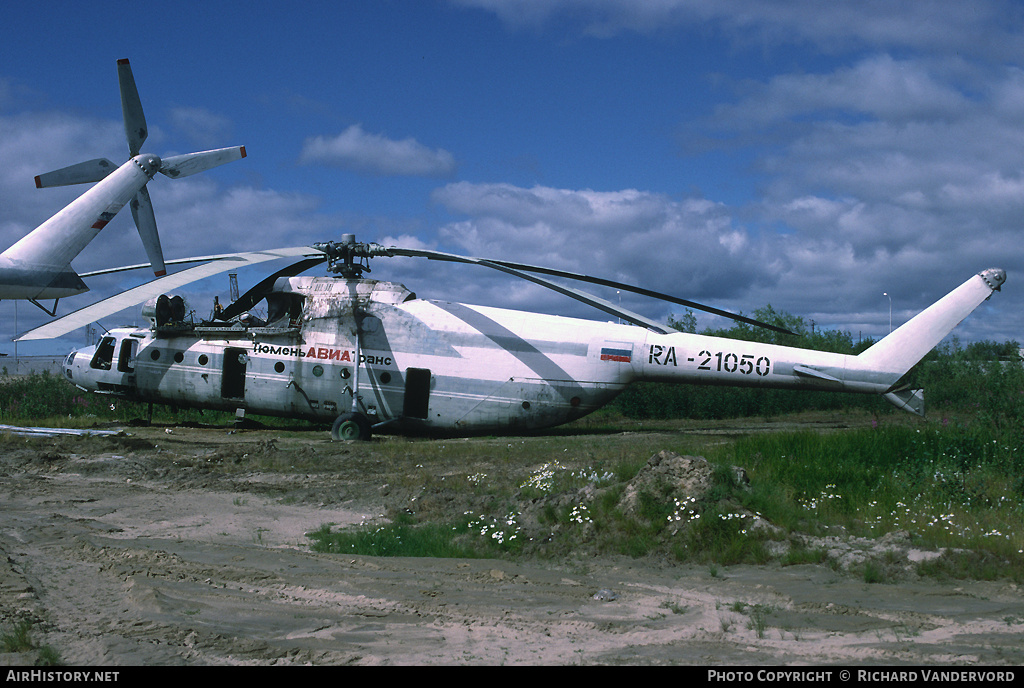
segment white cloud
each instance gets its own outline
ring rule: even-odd
[[[442,243],[452,246],[454,251],[479,257],[505,259],[611,279],[691,299],[737,295],[756,283],[770,283],[776,279],[777,261],[763,259],[764,245],[752,245],[745,229],[736,225],[725,207],[702,199],[674,199],[660,194],[631,190],[606,192],[538,187],[527,188],[506,184],[473,184],[459,181],[436,191],[433,198],[453,213],[469,215],[468,219],[448,223],[438,231]],[[480,276],[472,295],[478,302],[509,303],[509,299],[524,298],[516,307],[529,307],[528,298],[544,304],[555,300],[537,290],[509,291],[508,280],[503,283]],[[664,316],[669,308],[662,304],[625,295],[635,310]],[[558,297],[563,313],[567,306],[564,297]]]
[[[719,126],[733,126],[745,129],[757,129],[778,124],[796,117],[850,115],[884,119],[891,122],[946,120],[965,114],[970,105],[968,96],[921,60],[896,60],[888,55],[882,54],[867,57],[850,66],[819,74],[782,74],[773,77],[763,85],[751,82],[744,84],[745,95],[738,103],[718,106],[714,117]]]
[[[371,175],[398,175],[436,177],[448,177],[455,173],[456,166],[454,155],[443,149],[430,149],[412,138],[393,140],[381,135],[368,133],[357,123],[333,138],[319,136],[306,139],[299,161],[305,164],[324,164],[336,166]]]
[[[179,107],[172,109],[170,115],[172,125],[179,131],[183,133],[194,146],[205,149],[225,147],[231,144],[229,140],[233,129],[233,123],[227,118],[202,107]]]

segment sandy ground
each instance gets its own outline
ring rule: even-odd
[[[940,582],[918,579],[892,584],[867,584],[854,574],[826,566],[692,567],[625,558],[592,558],[561,562],[388,558],[311,553],[305,533],[323,523],[356,524],[379,517],[396,494],[392,484],[401,459],[375,460],[315,432],[294,441],[296,455],[314,453],[333,470],[258,471],[248,469],[249,457],[288,449],[272,430],[233,432],[229,429],[144,428],[120,438],[6,439],[0,448],[0,629],[29,620],[34,642],[53,648],[68,665],[468,665],[611,664],[782,665],[864,664],[1018,665],[1024,662],[1024,599],[1018,586],[1007,582]],[[0,654],[2,665],[31,664],[34,653]],[[232,471],[212,470],[226,461],[235,462]]]

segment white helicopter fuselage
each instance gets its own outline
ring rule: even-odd
[[[98,345],[70,354],[64,365],[65,376],[81,389],[157,403],[331,421],[346,411],[361,413],[378,429],[400,433],[470,434],[538,429],[569,422],[602,407],[633,382],[646,381],[831,390],[885,394],[896,404],[917,411],[913,399],[891,393],[900,377],[1003,282],[1002,271],[985,271],[970,280],[865,353],[854,356],[685,333],[660,334],[641,327],[416,298],[400,284],[359,279],[296,277],[280,279],[267,303],[274,316],[268,326],[235,324],[117,329],[109,332]]]

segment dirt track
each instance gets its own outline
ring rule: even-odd
[[[324,523],[354,524],[379,518],[387,505],[409,497],[398,476],[415,470],[383,438],[369,448],[331,443],[322,432],[287,440],[270,430],[231,433],[228,429],[145,428],[121,438],[6,439],[0,447],[0,626],[5,631],[24,619],[32,623],[33,641],[54,648],[67,665],[415,664],[947,664],[1018,665],[1024,663],[1024,600],[1018,586],[1008,583],[915,581],[869,585],[857,576],[825,566],[690,568],[625,558],[593,558],[569,562],[384,558],[312,554],[304,533]],[[269,454],[297,469],[261,471],[254,459]],[[429,470],[472,473],[479,466],[445,465],[443,451]],[[35,653],[0,655],[0,664],[31,664]]]

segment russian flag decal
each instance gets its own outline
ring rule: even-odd
[[[628,363],[631,361],[632,348],[629,344],[609,343],[611,345],[602,347],[600,358],[601,361],[610,361]]]

